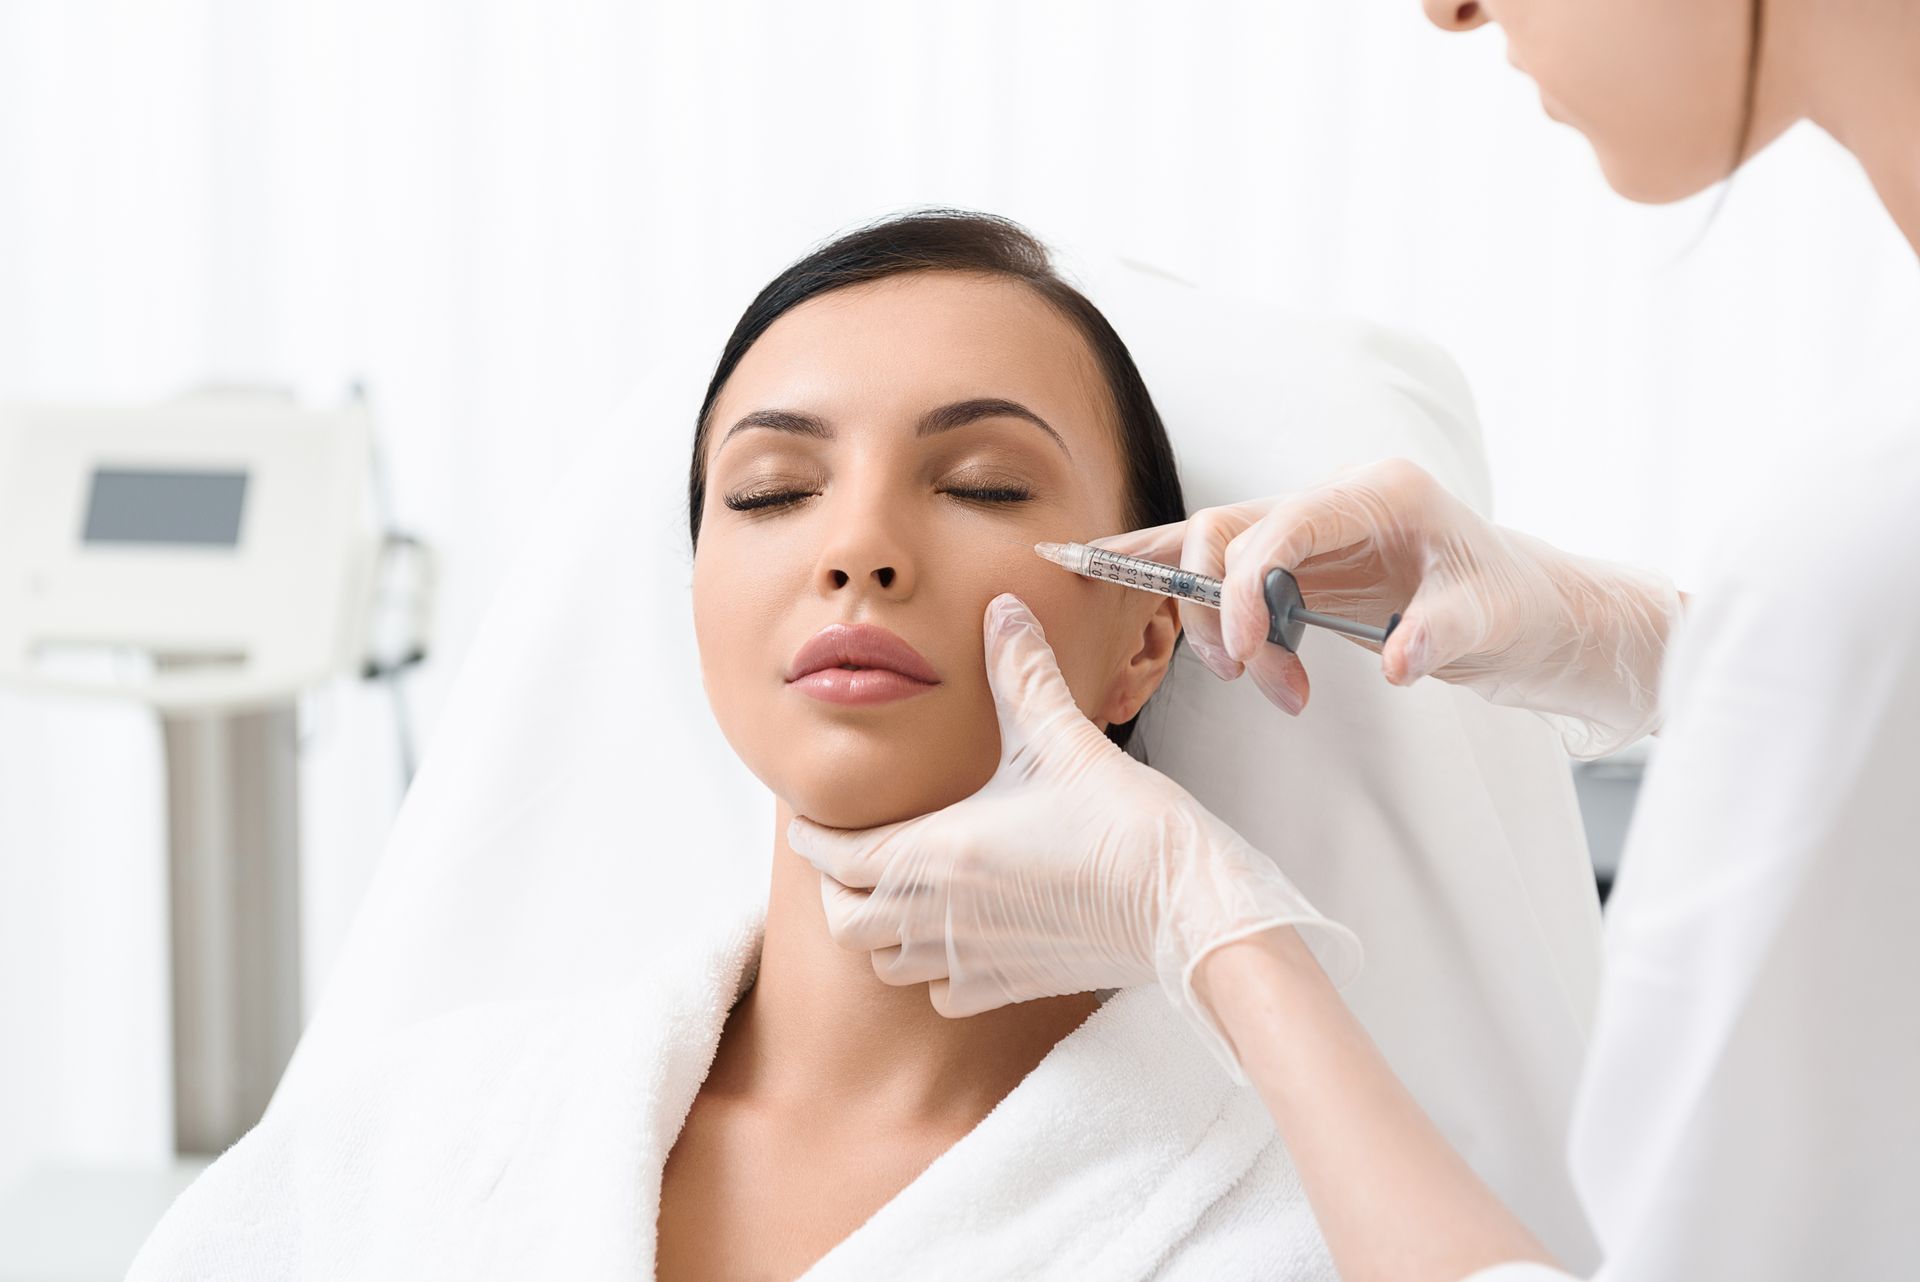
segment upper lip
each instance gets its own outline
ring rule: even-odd
[[[930,684],[939,683],[939,677],[928,661],[906,641],[886,628],[872,624],[831,624],[810,638],[795,655],[789,667],[787,681],[793,681],[820,670],[837,667],[852,667],[891,670],[918,681]]]

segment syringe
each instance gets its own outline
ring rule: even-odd
[[[1165,564],[1083,544],[1043,542],[1033,545],[1038,555],[1077,574],[1201,604],[1217,610],[1221,605],[1222,580]],[[1270,617],[1267,641],[1296,652],[1307,624],[1383,644],[1402,618],[1393,613],[1385,629],[1305,609],[1296,580],[1285,568],[1273,567],[1264,578],[1263,590]]]

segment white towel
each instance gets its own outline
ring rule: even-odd
[[[652,1276],[661,1172],[717,1046],[723,1023],[758,961],[760,912],[662,943],[660,964],[638,981],[574,999],[481,1003],[409,1028],[276,1096],[264,1119],[179,1197],[136,1260],[128,1282],[288,1279],[631,1279]],[[1230,1082],[1153,987],[1118,992],[1064,1040],[973,1130],[804,1275],[808,1282],[877,1278],[1332,1279],[1334,1275],[1294,1172],[1256,1096]]]

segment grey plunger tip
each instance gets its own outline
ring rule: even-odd
[[[1267,641],[1296,653],[1306,625],[1310,624],[1347,635],[1382,643],[1390,636],[1401,620],[1400,613],[1392,614],[1385,629],[1304,609],[1302,595],[1294,578],[1285,568],[1275,567],[1268,572],[1264,584],[1264,597],[1271,617]]]

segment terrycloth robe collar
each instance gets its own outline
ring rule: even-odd
[[[1147,1277],[1208,1209],[1244,1175],[1275,1135],[1256,1095],[1234,1086],[1154,987],[1119,991],[1062,1040],[979,1124],[802,1276],[809,1282],[896,1276],[970,1279],[1033,1276],[1123,1280]],[[663,1165],[717,1048],[721,1027],[758,961],[762,920],[757,914],[722,940],[706,973],[655,990],[666,1005],[635,1044],[636,1071],[650,1074],[639,1175],[644,1206],[657,1212]],[[653,1268],[654,1216],[648,1215],[641,1267]]]

